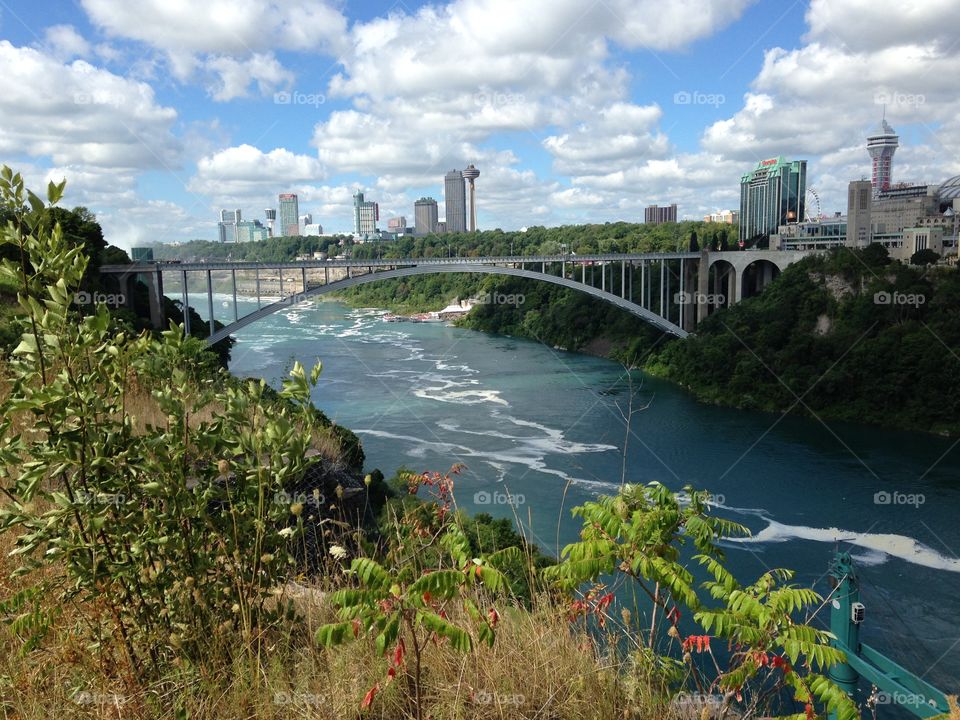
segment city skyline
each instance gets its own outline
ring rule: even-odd
[[[11,2],[0,23],[0,63],[12,89],[0,100],[2,161],[21,169],[32,184],[68,177],[71,196],[97,214],[110,241],[125,248],[146,240],[216,239],[219,209],[240,208],[245,217],[259,217],[280,191],[298,194],[301,206],[333,232],[351,231],[353,191],[362,186],[378,199],[383,217],[410,215],[417,197],[435,196],[445,218],[441,177],[449,168],[482,167],[478,226],[486,229],[642,219],[646,206],[677,203],[684,220],[738,207],[737,179],[765,157],[806,158],[813,186],[827,211],[845,208],[848,181],[872,175],[862,140],[883,120],[897,131],[895,182],[937,183],[960,173],[960,100],[944,80],[960,72],[960,52],[949,31],[960,18],[957,3],[925,3],[906,16],[892,0],[863,4],[854,0],[810,0],[785,8],[769,1],[697,0],[698,12],[662,11],[657,23],[646,23],[655,2],[618,0],[585,8],[571,0],[521,7],[498,0],[460,0],[443,4],[335,4],[312,0],[289,4],[252,0],[226,20],[210,8],[174,8],[155,0],[130,5],[114,0],[55,0],[44,5]],[[481,36],[470,72],[450,72],[450,50]],[[402,38],[409,62],[398,65],[390,48]],[[385,42],[364,42],[376,28]],[[549,22],[531,26],[533,16],[549,16]]]

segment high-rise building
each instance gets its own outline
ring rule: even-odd
[[[438,214],[438,205],[435,199],[428,197],[422,197],[415,202],[415,225],[414,232],[418,235],[424,235],[437,232]]]
[[[279,194],[279,229],[280,235],[287,236],[300,236],[298,198],[296,194],[289,193]]]
[[[864,180],[850,182],[848,186],[848,199],[847,220],[846,245],[850,247],[863,248],[870,244],[872,240],[871,215],[872,193],[872,182]]]
[[[377,203],[370,201],[365,201],[363,192],[358,190],[353,197],[354,199],[354,231],[357,236],[367,237],[375,234],[377,230],[376,224],[379,219],[379,211]]]
[[[308,214],[300,215],[298,219],[299,230],[301,235],[305,234],[304,232],[305,226],[313,223],[312,214]]]
[[[781,156],[759,162],[756,169],[743,175],[741,181],[739,240],[742,244],[754,238],[765,237],[777,232],[780,225],[799,222],[804,216],[806,185],[806,160],[788,161]]]
[[[898,145],[898,137],[893,129],[884,118],[875,132],[867,137],[867,149],[872,161],[872,191],[875,198],[879,193],[890,189],[892,182],[892,160]]]
[[[242,221],[237,223],[237,242],[251,242],[265,240],[270,237],[269,229],[262,224],[258,219],[251,221]]]
[[[276,235],[276,225],[277,213],[276,209],[270,208],[266,208],[265,213],[266,225],[269,231],[270,236]]]
[[[645,224],[652,224],[677,223],[677,206],[675,203],[667,206],[650,205],[645,210]]]
[[[403,232],[406,228],[406,216],[399,216],[389,219],[387,226],[391,232]]]
[[[323,228],[321,224],[317,223],[313,223],[305,226],[303,230],[303,235],[310,236],[319,236],[323,235]]]
[[[238,242],[237,225],[241,220],[241,213],[240,209],[232,210],[221,209],[220,214],[220,219],[218,223],[219,240],[221,243],[232,242]]]
[[[458,170],[452,170],[445,175],[444,191],[446,232],[466,232],[466,194],[463,173]]]

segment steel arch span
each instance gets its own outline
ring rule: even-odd
[[[335,292],[351,287],[381,280],[436,273],[477,273],[513,276],[548,282],[582,292],[625,310],[665,332],[681,338],[688,337],[688,332],[663,317],[624,298],[571,279],[524,269],[491,265],[462,265],[424,264],[347,278],[309,289],[305,292],[293,294],[253,312],[222,328],[208,337],[207,342],[212,345],[239,330],[263,318],[313,297]]]

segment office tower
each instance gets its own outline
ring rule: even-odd
[[[357,236],[365,237],[376,234],[376,224],[379,219],[379,211],[377,203],[370,201],[365,201],[363,192],[358,190],[353,197],[354,201],[354,231]]]
[[[865,247],[871,243],[871,216],[872,194],[872,182],[864,180],[849,182],[848,190],[846,246],[860,248]]]
[[[446,232],[466,232],[466,194],[463,173],[458,170],[452,170],[445,175],[444,189]]]
[[[741,179],[741,189],[739,239],[741,243],[777,232],[780,225],[798,222],[804,218],[806,184],[806,160],[788,161],[781,156],[761,161],[754,170],[743,175]]]
[[[668,206],[662,206],[654,205],[648,206],[645,210],[644,223],[651,224],[677,223],[677,204],[672,204]]]
[[[438,220],[438,205],[435,199],[428,197],[422,197],[415,202],[415,225],[414,230],[415,234],[420,235],[435,233]]]
[[[298,198],[296,194],[289,193],[279,194],[279,220],[280,234],[286,236],[300,236]]]
[[[238,242],[237,225],[241,220],[241,213],[240,209],[232,210],[221,209],[220,214],[220,219],[218,223],[219,240],[221,243],[232,242]]]

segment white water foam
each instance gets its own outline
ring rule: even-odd
[[[894,557],[918,565],[934,569],[960,573],[960,559],[947,557],[914,539],[903,535],[888,533],[862,533],[834,528],[820,528],[786,525],[773,520],[768,520],[768,526],[752,537],[732,539],[736,543],[777,543],[797,539],[828,543],[842,542],[866,549],[868,553],[864,556],[867,563],[879,564],[881,554],[885,557]]]

